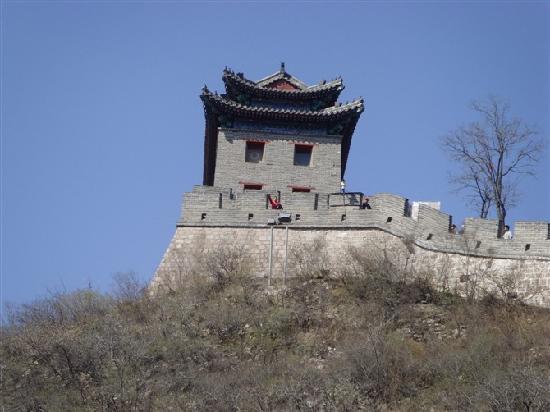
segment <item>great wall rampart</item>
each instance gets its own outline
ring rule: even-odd
[[[451,216],[425,205],[420,205],[417,219],[410,217],[407,198],[391,194],[379,194],[370,196],[371,209],[360,209],[361,193],[332,194],[252,191],[235,192],[210,186],[195,186],[193,191],[185,195],[184,207],[173,239],[155,276],[153,284],[157,286],[170,282],[190,264],[181,254],[207,253],[235,244],[239,245],[253,264],[253,271],[256,276],[277,280],[294,275],[295,265],[291,251],[311,244],[321,238],[327,246],[328,257],[335,268],[345,259],[346,248],[353,247],[376,253],[388,249],[392,251],[389,255],[396,265],[407,265],[412,272],[419,274],[431,273],[439,285],[447,287],[465,288],[473,276],[480,286],[491,288],[497,277],[512,273],[516,278],[517,292],[539,305],[550,306],[550,222],[516,222],[514,240],[505,240],[497,237],[497,220],[471,218],[465,219],[463,234],[450,233]],[[271,209],[267,196],[280,196],[284,210]],[[288,222],[278,223],[279,213],[291,215]]]

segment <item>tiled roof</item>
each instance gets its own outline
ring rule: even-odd
[[[331,121],[340,119],[354,113],[359,114],[363,112],[364,108],[364,102],[362,98],[348,103],[333,106],[315,111],[311,110],[282,108],[278,108],[263,106],[251,106],[242,104],[232,100],[223,95],[210,92],[205,86],[201,98],[205,104],[214,107],[223,112],[241,116],[268,119],[293,120],[302,122],[313,121]]]
[[[232,96],[234,90],[239,90],[254,96],[280,99],[299,100],[303,100],[319,98],[330,96],[332,102],[336,101],[344,86],[341,78],[311,86],[307,86],[302,82],[285,72],[280,71],[257,82],[245,78],[242,73],[238,73],[226,68],[223,73],[222,78],[225,84],[228,95]],[[299,88],[291,90],[285,90],[267,87],[274,82],[284,79]]]
[[[309,88],[304,82],[286,72],[284,63],[281,63],[280,70],[266,77],[255,82],[255,84],[261,87],[265,87],[271,84],[280,80],[285,80],[302,90]]]

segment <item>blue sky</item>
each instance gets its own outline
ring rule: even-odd
[[[255,80],[273,73],[284,60],[288,72],[310,84],[342,75],[346,86],[341,101],[364,96],[366,108],[355,132],[347,172],[348,190],[397,193],[413,200],[441,200],[443,210],[459,220],[475,214],[459,195],[450,192],[446,176],[453,167],[438,147],[438,137],[474,118],[468,102],[494,94],[510,100],[513,113],[538,129],[543,138],[550,136],[550,3],[474,2],[402,2],[246,3],[2,1],[2,128],[2,300],[22,303],[55,291],[89,286],[108,289],[113,273],[134,270],[142,280],[150,279],[171,239],[179,213],[182,193],[202,182],[204,115],[198,95],[204,83],[214,90],[222,91],[221,73],[225,65]],[[520,204],[509,212],[510,220],[550,220],[550,158],[547,151],[534,179],[523,180]]]

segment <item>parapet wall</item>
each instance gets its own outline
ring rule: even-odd
[[[505,240],[497,237],[498,221],[490,219],[466,218],[462,234],[455,234],[448,232],[453,218],[449,215],[424,205],[420,205],[417,220],[408,216],[409,206],[407,198],[395,195],[383,193],[370,196],[371,209],[359,209],[363,193],[332,194],[253,191],[241,191],[237,193],[230,190],[206,186],[196,186],[193,191],[184,195],[184,204],[178,226],[209,227],[267,227],[270,220],[277,219],[279,212],[289,213],[291,217],[290,228],[321,228],[344,229],[372,228],[381,230],[412,242],[425,249],[447,253],[454,253],[493,258],[538,259],[550,259],[550,222],[516,222],[513,240]],[[284,210],[272,210],[267,199],[268,195],[279,196]]]
[[[431,275],[436,284],[466,293],[473,288],[500,289],[498,285],[513,285],[513,291],[535,304],[550,307],[550,242],[547,222],[518,222],[515,226],[515,240],[497,239],[497,220],[466,219],[463,234],[450,233],[451,216],[421,204],[417,220],[408,216],[409,204],[405,198],[390,194],[378,194],[370,197],[371,209],[359,209],[362,194],[271,193],[260,191],[234,192],[213,187],[198,186],[190,193],[185,194],[184,207],[173,238],[158,268],[152,283],[153,287],[169,286],[180,277],[193,272],[197,260],[207,258],[221,249],[229,247],[238,248],[249,261],[255,275],[275,281],[298,274],[300,262],[318,259],[322,253],[324,263],[333,273],[349,261],[349,249],[354,248],[364,254],[379,254],[397,268],[403,268],[412,274]],[[267,194],[279,196],[284,207],[283,211],[270,209]],[[274,224],[280,212],[289,213],[292,221],[282,224]],[[325,246],[322,252],[312,246],[320,241]],[[501,280],[507,276],[513,276],[513,282]]]

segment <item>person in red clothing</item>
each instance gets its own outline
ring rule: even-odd
[[[281,209],[283,208],[281,203],[278,201],[277,197],[270,198],[272,197],[269,195],[268,194],[268,199],[271,205],[272,209]]]

